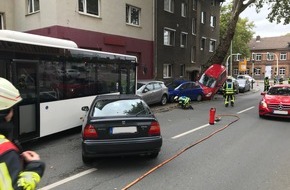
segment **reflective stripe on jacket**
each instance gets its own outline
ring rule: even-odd
[[[225,91],[226,94],[234,94],[234,86],[233,82],[226,82]]]
[[[0,134],[0,190],[32,190],[36,189],[36,185],[40,182],[40,179],[43,174],[45,166],[44,162],[38,161],[32,161],[24,164],[25,166],[23,168],[23,161],[20,156],[18,148],[10,141]]]

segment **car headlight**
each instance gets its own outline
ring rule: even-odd
[[[262,107],[267,107],[267,103],[265,101],[261,101],[260,104]]]
[[[206,97],[210,97],[212,94],[212,92],[211,92],[207,94],[206,93]]]

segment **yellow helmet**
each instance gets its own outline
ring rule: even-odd
[[[5,79],[0,77],[0,110],[4,110],[10,108],[22,100],[22,99],[18,90],[18,89],[15,88],[12,83]]]

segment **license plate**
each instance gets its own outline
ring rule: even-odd
[[[135,133],[137,132],[137,128],[134,126],[130,126],[132,127],[113,127],[112,130],[112,134],[129,133]]]
[[[286,111],[274,110],[273,113],[276,114],[287,115],[288,113],[288,111]]]

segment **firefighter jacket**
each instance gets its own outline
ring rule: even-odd
[[[39,183],[44,171],[45,165],[42,161],[34,161],[27,163],[23,161],[21,157],[18,149],[12,142],[5,138],[5,136],[0,134],[0,190],[32,190],[36,189],[37,184]]]
[[[264,79],[264,86],[270,86],[269,79]]]
[[[233,82],[230,82],[226,81],[226,83],[224,85],[224,91],[225,95],[230,95],[235,94],[235,90],[236,90]]]

